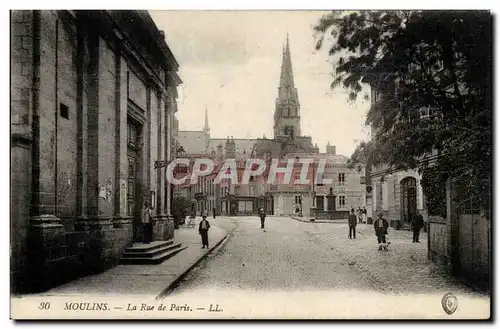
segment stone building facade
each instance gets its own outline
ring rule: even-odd
[[[425,198],[421,184],[421,174],[416,170],[399,170],[391,171],[388,166],[380,166],[372,169],[371,173],[372,193],[372,212],[375,214],[382,212],[388,220],[391,226],[402,227],[409,227],[413,215],[418,209],[426,222],[427,218],[427,212]]]
[[[315,216],[328,209],[328,196],[331,190],[334,195],[335,210],[348,212],[352,208],[358,209],[366,206],[366,196],[365,185],[362,179],[364,175],[363,168],[350,168],[348,165],[348,157],[335,153],[335,146],[331,145],[327,145],[327,153],[309,154],[288,154],[283,160],[295,159],[295,165],[292,174],[292,184],[276,184],[270,188],[274,198],[275,207],[275,213],[282,215],[297,215],[297,208],[303,216]],[[301,159],[306,159],[312,162],[307,173],[308,184],[298,184],[293,182],[299,180],[302,168]],[[318,174],[319,170],[324,172],[320,175]]]
[[[392,227],[402,227],[409,228],[413,216],[418,209],[427,223],[427,209],[424,195],[421,184],[422,175],[416,170],[396,170],[385,164],[381,165],[369,168],[369,180],[372,187],[372,191],[369,195],[367,201],[371,206],[368,212],[368,217],[376,216],[377,213],[383,213]],[[372,103],[376,102],[381,96],[383,91],[377,89],[371,86],[371,99]],[[435,155],[432,154],[425,159],[429,160]],[[389,89],[391,93],[396,89]]]
[[[154,161],[168,161],[171,157],[171,128],[176,107],[177,87],[181,82],[177,74],[178,64],[165,41],[163,32],[159,31],[146,11],[92,11],[44,10],[42,11],[11,11],[11,169],[11,272],[14,292],[42,290],[82,275],[99,272],[117,264],[123,250],[141,237],[140,207],[146,200],[152,204],[158,223],[155,227],[154,240],[173,239],[173,224],[170,218],[170,190],[165,179],[164,168],[155,168]]]

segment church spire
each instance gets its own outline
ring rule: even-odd
[[[297,90],[295,87],[294,82],[293,72],[291,59],[290,44],[288,33],[287,34],[285,43],[283,46],[283,54],[280,79],[278,91],[278,96],[276,100],[276,105],[274,117],[274,136],[280,136],[287,135],[293,139],[296,136],[301,136],[300,127],[300,107]]]
[[[207,108],[205,105],[205,122],[204,129],[202,129],[206,132],[209,132],[210,130],[208,120],[208,115]]]
[[[294,84],[292,64],[291,59],[289,39],[288,33],[287,32],[286,43],[284,49],[281,70],[280,83],[280,87],[283,88],[294,88]]]

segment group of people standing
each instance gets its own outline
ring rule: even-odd
[[[148,244],[152,243],[153,237],[153,227],[155,223],[153,211],[148,202],[144,202],[144,207],[141,212],[141,219],[143,230],[143,243]],[[204,210],[202,213],[202,219],[199,224],[198,229],[202,242],[202,249],[209,247],[208,236],[208,232],[210,228],[210,224],[207,219],[208,215],[208,211]],[[213,218],[216,219],[216,210],[217,209],[213,208]]]
[[[386,236],[388,233],[387,231],[389,226],[388,221],[383,217],[383,213],[379,212],[377,215],[378,218],[374,221],[373,225],[378,244],[378,250],[387,250],[387,246],[391,243],[386,241]],[[417,209],[415,214],[411,220],[411,226],[413,233],[413,243],[419,243],[419,237],[420,231],[424,225],[423,217]],[[356,227],[358,222],[362,223],[366,221],[359,221],[359,217],[352,208],[348,219],[349,231],[349,239],[356,239]]]

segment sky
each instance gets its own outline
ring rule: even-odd
[[[359,141],[367,139],[368,130],[364,124],[369,104],[361,95],[356,103],[349,102],[347,92],[341,88],[331,90],[333,66],[325,48],[316,52],[313,26],[325,12],[315,11],[149,11],[158,28],[165,32],[167,42],[180,66],[178,73],[184,83],[179,87],[178,110],[179,130],[202,130],[207,108],[212,138],[223,138],[230,136],[241,138],[273,137],[273,117],[278,89],[283,47],[288,32],[289,37],[295,84],[299,95],[302,135],[312,136],[313,142],[318,144],[320,152],[324,152],[327,142],[336,146],[337,154],[351,155]]]

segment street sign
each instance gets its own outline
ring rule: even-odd
[[[154,161],[154,169],[163,168],[161,167],[165,167],[169,164],[168,163],[167,161]]]

